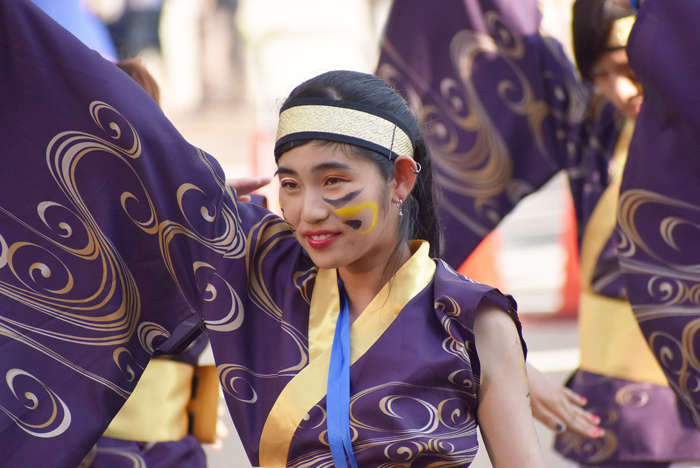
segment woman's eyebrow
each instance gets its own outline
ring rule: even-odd
[[[295,171],[291,169],[280,166],[279,166],[277,170],[278,171],[275,171],[274,175],[278,175],[282,174],[287,175],[297,175],[296,171]]]
[[[312,172],[319,172],[332,169],[339,169],[351,171],[354,170],[349,166],[339,162],[325,162],[327,163],[322,163],[312,168]]]

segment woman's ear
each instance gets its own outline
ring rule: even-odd
[[[405,200],[411,191],[415,183],[416,178],[419,171],[419,166],[412,158],[404,155],[398,157],[394,162],[395,172],[395,179],[396,185],[394,188],[392,195],[392,202],[397,203],[401,200]]]

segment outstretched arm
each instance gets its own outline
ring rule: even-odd
[[[483,438],[492,463],[495,468],[518,466],[522,468],[539,467],[545,466],[543,457],[536,434],[530,408],[530,395],[525,368],[525,360],[519,334],[511,317],[497,305],[486,298],[477,309],[474,328],[475,340],[481,366],[481,382],[478,394],[479,399],[478,418]]]

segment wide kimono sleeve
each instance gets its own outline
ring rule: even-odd
[[[644,88],[644,103],[638,117],[621,186],[618,223],[619,233],[618,253],[630,302],[644,334],[679,399],[690,409],[696,425],[700,427],[700,204],[700,63],[697,59],[700,34],[697,21],[700,16],[700,3],[696,1],[676,0],[648,0],[641,7],[628,46],[630,62]]]
[[[284,221],[253,205],[236,204],[233,192],[225,186],[223,171],[214,159],[185,142],[152,99],[124,73],[68,33],[28,0],[0,1],[0,357],[0,455],[3,466],[75,467],[89,450],[127,398],[154,352],[176,352],[188,344],[206,325],[220,343],[219,333],[241,328],[243,309],[249,305],[247,264],[251,248],[273,240],[289,247],[273,263],[282,293],[292,278],[281,265],[295,262],[299,251]]]
[[[559,43],[540,30],[541,15],[536,0],[507,1],[503,0],[447,0],[436,3],[429,0],[405,0],[395,2],[389,18],[377,73],[396,87],[408,100],[424,124],[436,169],[437,184],[442,192],[439,208],[445,231],[446,248],[443,257],[453,267],[458,267],[478,244],[523,197],[536,190],[562,168],[568,170],[574,197],[583,192],[584,178],[595,172],[595,152],[605,151],[617,139],[604,136],[603,143],[590,144],[596,130],[596,119],[609,120],[610,108],[603,113],[588,112],[589,95]]]

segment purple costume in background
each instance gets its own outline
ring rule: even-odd
[[[91,51],[26,0],[6,0],[0,3],[0,305],[0,455],[7,466],[75,467],[94,444],[134,388],[153,352],[174,353],[188,344],[206,325],[230,412],[253,465],[321,467],[332,463],[325,427],[325,399],[330,351],[339,305],[335,271],[318,270],[305,255],[284,220],[252,204],[237,204],[217,161],[184,141],[146,92],[112,64]],[[486,286],[468,281],[442,262],[427,258],[428,245],[414,242],[413,255],[351,327],[351,425],[357,462],[362,466],[397,464],[468,466],[475,455],[480,368],[472,331],[476,306],[486,295],[516,316],[513,302]]]
[[[447,244],[444,257],[455,269],[520,199],[538,188],[559,170],[567,170],[578,222],[583,280],[581,326],[582,363],[567,385],[589,399],[587,409],[601,416],[606,436],[593,441],[568,433],[557,438],[556,447],[561,454],[581,464],[643,466],[650,461],[660,467],[672,460],[700,459],[700,435],[685,425],[676,408],[674,397],[638,330],[628,304],[615,251],[615,195],[630,129],[625,130],[611,105],[589,96],[557,41],[540,32],[540,14],[535,0],[448,0],[437,3],[424,0],[407,0],[396,3],[391,13],[377,73],[400,90],[428,128],[428,137],[442,194],[440,206]],[[648,357],[641,369],[627,369],[629,361],[641,360],[645,351]],[[614,349],[629,342],[640,348]],[[626,312],[627,321],[617,319]]]
[[[697,59],[697,48],[700,38],[697,20],[700,16],[700,4],[695,1],[669,0],[647,0],[640,8],[637,21],[630,37],[628,52],[630,62],[644,88],[644,102],[639,117],[622,183],[619,210],[619,255],[629,299],[641,328],[669,381],[686,410],[690,409],[696,425],[700,429],[700,272],[700,236],[698,230],[700,222],[700,63]]]

